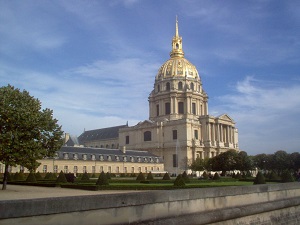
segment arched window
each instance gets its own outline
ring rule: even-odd
[[[157,85],[157,92],[160,92],[160,85]]]
[[[192,90],[194,90],[194,85],[195,84],[191,83],[190,88]]]
[[[178,102],[178,114],[184,114],[184,103],[182,102]]]
[[[169,91],[170,89],[170,83],[168,81],[166,84],[166,90]]]
[[[169,115],[171,110],[170,103],[168,102],[166,103],[165,104],[165,115]]]
[[[178,90],[182,90],[183,87],[182,82],[179,82],[178,85]]]
[[[144,134],[144,141],[151,141],[151,131],[145,131]]]

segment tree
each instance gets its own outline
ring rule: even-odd
[[[236,170],[238,158],[238,153],[234,150],[230,150],[225,152],[224,152],[211,159],[212,169],[214,171],[222,171],[222,174],[225,174],[227,170],[228,171]]]
[[[139,181],[144,181],[145,179],[144,174],[141,172],[140,172],[137,177],[136,180]]]
[[[171,180],[171,179],[168,172],[166,172],[163,177],[162,180]]]
[[[149,180],[153,180],[154,179],[152,174],[153,173],[149,172],[146,179]]]
[[[7,176],[9,166],[13,166],[20,165],[26,167],[29,171],[34,172],[39,165],[37,160],[53,156],[57,150],[63,145],[61,126],[57,125],[57,120],[53,118],[53,111],[47,108],[42,110],[41,107],[41,102],[33,97],[25,90],[21,91],[10,85],[0,88],[0,160],[5,166],[5,170],[2,189],[6,190]]]
[[[208,158],[202,159],[198,158],[192,162],[189,167],[192,171],[200,171],[209,170],[209,160]]]

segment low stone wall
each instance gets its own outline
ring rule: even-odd
[[[104,224],[218,224],[281,224],[284,217],[284,224],[300,224],[300,183],[292,183],[265,185],[259,185],[236,187],[228,187],[156,191],[123,194],[101,195],[101,192],[95,192],[96,195],[69,197],[48,198],[40,199],[0,201],[0,224]]]

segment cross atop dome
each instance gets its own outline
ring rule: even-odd
[[[172,51],[170,52],[170,56],[171,58],[178,57],[182,57],[182,58],[184,57],[184,53],[182,49],[182,37],[179,36],[178,25],[178,20],[176,15],[175,35],[172,40]]]

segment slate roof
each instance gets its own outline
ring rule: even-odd
[[[114,139],[119,137],[119,129],[122,128],[128,127],[128,125],[123,125],[119,126],[111,127],[99,129],[86,131],[79,136],[78,139],[80,144],[84,145],[84,143],[88,141],[101,140]]]
[[[68,146],[64,146],[59,150],[57,152],[56,159],[84,160],[110,161],[131,162],[152,163],[150,162],[157,163],[163,163],[162,158],[155,155],[147,151],[131,150],[127,150],[124,152],[118,149],[95,148],[89,147],[78,147]],[[76,159],[74,157],[76,153]],[[93,160],[93,156],[95,157]]]

